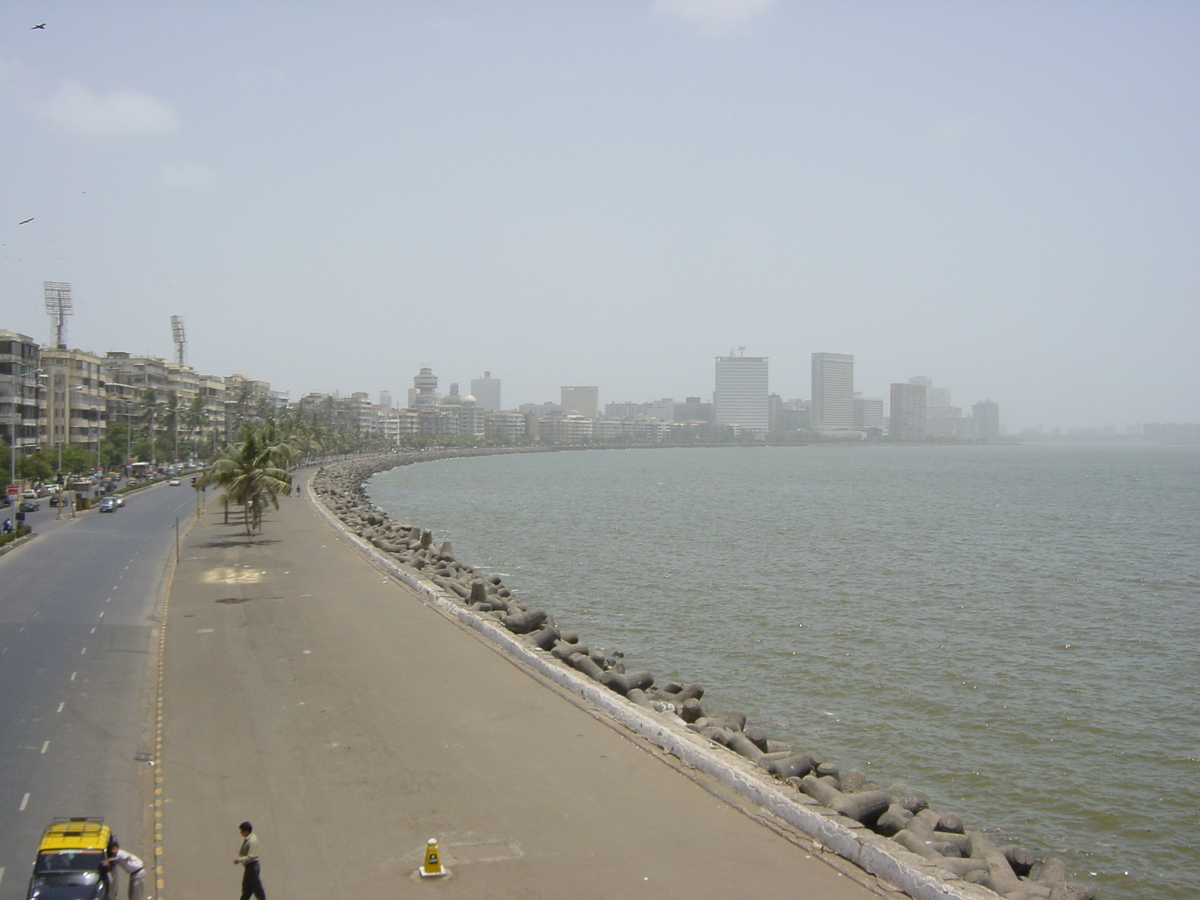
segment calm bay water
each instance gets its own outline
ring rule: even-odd
[[[718,713],[740,710],[774,736],[865,771],[887,790],[926,797],[939,812],[954,812],[1005,840],[1063,857],[1077,880],[1098,886],[1104,898],[1195,899],[1200,886],[1200,447],[1115,445],[865,446],[567,452],[444,460],[400,468],[371,479],[370,497],[398,520],[420,525],[453,542],[456,557],[503,578],[524,602],[545,608],[590,645],[625,651],[627,667],[705,685],[704,707]]]

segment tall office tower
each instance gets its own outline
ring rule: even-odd
[[[717,425],[734,425],[746,430],[765,434],[769,427],[768,357],[729,356],[716,358],[715,387],[713,398],[714,419]]]
[[[890,435],[893,440],[906,441],[922,441],[926,435],[926,385],[909,383],[892,383],[890,401]]]
[[[1000,439],[999,404],[990,400],[984,400],[972,405],[972,417],[975,423],[976,436],[979,440],[994,441]]]
[[[594,386],[562,386],[561,391],[561,408],[564,415],[577,414],[586,418],[594,419],[599,417],[598,387]]]
[[[498,413],[503,408],[500,404],[500,378],[492,378],[492,372],[484,372],[484,377],[470,379],[470,396],[474,397],[480,408],[489,413]]]
[[[854,357],[850,354],[826,353],[812,353],[812,398],[811,413],[812,427],[818,431],[841,430],[852,430],[854,425],[854,381],[853,377]]]
[[[483,377],[471,380],[471,395],[475,397],[479,407],[488,412],[501,411],[501,381],[497,378],[492,378],[490,371],[485,371]]]

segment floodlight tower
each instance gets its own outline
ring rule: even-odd
[[[185,362],[185,350],[186,342],[183,318],[174,314],[171,318],[172,334],[176,349],[176,362],[182,367]]]
[[[54,324],[55,334],[55,345],[57,349],[66,350],[66,345],[65,337],[66,331],[65,317],[73,314],[70,283],[44,282],[44,289],[45,307]]]

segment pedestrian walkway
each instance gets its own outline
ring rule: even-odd
[[[700,775],[680,773],[662,754],[614,727],[580,701],[535,677],[371,565],[315,512],[307,489],[267,516],[262,533],[248,540],[240,522],[223,523],[221,504],[212,502],[184,540],[166,617],[161,766],[162,899],[188,900],[236,894],[242,872],[231,863],[240,845],[239,822],[250,820],[259,836],[263,885],[273,900],[414,896],[424,890],[448,898],[706,898],[746,893],[760,899],[866,900],[880,895],[872,879],[839,860],[829,863],[804,836],[736,808],[742,802]],[[429,839],[436,839],[450,878],[422,881],[416,874]]]

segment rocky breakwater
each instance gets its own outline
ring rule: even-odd
[[[966,825],[958,815],[937,813],[921,798],[896,796],[878,787],[861,770],[843,768],[813,751],[800,751],[772,738],[742,713],[715,714],[703,707],[704,688],[675,682],[659,685],[649,670],[628,671],[622,654],[586,643],[577,633],[559,628],[548,610],[527,608],[495,575],[486,576],[455,558],[449,542],[437,542],[430,531],[395,521],[371,503],[363,484],[372,474],[409,463],[472,453],[472,451],[401,454],[342,462],[321,468],[312,482],[318,500],[342,527],[374,551],[392,572],[411,572],[410,584],[422,585],[470,616],[504,630],[547,665],[565,668],[638,708],[644,717],[619,715],[620,720],[694,766],[693,746],[725,754],[718,769],[729,774],[728,783],[836,852],[916,897],[955,897],[981,900],[998,895],[1011,900],[1089,900],[1097,895],[1093,887],[1069,881],[1064,861],[1016,845],[998,845],[981,829]],[[662,724],[638,727],[646,716]]]

